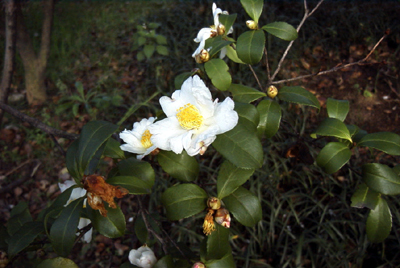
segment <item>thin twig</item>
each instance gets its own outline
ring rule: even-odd
[[[268,81],[270,81],[271,80],[270,69],[268,61],[268,53],[266,48],[264,47],[265,60],[266,70],[267,68],[267,73]]]
[[[322,3],[325,0],[320,0],[318,3],[310,13],[307,6],[306,0],[304,0],[304,3],[305,13],[301,21],[296,30],[298,32],[299,32],[304,23],[318,8]],[[276,76],[279,72],[282,66],[282,64],[285,59],[295,40],[292,40],[288,45],[280,60],[276,69],[274,73],[271,77],[269,81],[269,84],[273,84],[272,82],[275,78]]]
[[[22,113],[8,105],[2,102],[0,102],[0,108],[2,109],[13,116],[23,121],[27,122],[32,126],[40,129],[48,134],[73,140],[77,139],[80,136],[77,134],[69,133],[52,127],[46,124],[35,118],[33,118],[23,113]]]
[[[259,87],[260,87],[261,90],[263,90],[263,88],[254,70],[250,64],[248,65],[254,76],[257,82]]]
[[[32,178],[34,175],[38,167],[39,164],[40,166],[40,161],[34,168],[30,175],[27,175],[21,178],[10,183],[4,187],[2,188],[0,188],[0,194],[7,193],[5,192],[9,192],[12,190],[16,187],[21,185],[26,181]],[[27,163],[25,162],[18,167],[21,167]],[[18,169],[14,169],[13,172],[17,170]],[[31,162],[31,160],[28,161]]]
[[[32,160],[33,159],[29,159],[25,161],[16,167],[14,168],[10,171],[3,175],[4,177],[5,178],[13,173],[25,165],[31,162]]]
[[[365,58],[356,62],[350,63],[343,65],[339,65],[331,69],[324,71],[320,71],[316,73],[307,75],[300,76],[292,78],[276,81],[275,81],[270,84],[279,84],[298,80],[311,77],[322,75],[329,73],[338,71],[338,70],[350,67],[355,65],[368,64],[366,62],[373,52],[389,33],[388,30],[383,37],[377,42]],[[371,64],[373,63],[368,63]]]
[[[50,136],[53,141],[56,145],[58,149],[59,149],[63,156],[66,156],[66,152],[65,151],[62,147],[58,142],[56,138],[55,139],[54,135],[51,134]]]

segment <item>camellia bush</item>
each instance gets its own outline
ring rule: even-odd
[[[146,245],[132,250],[122,267],[166,267],[227,268],[236,266],[230,243],[230,228],[233,224],[254,227],[263,219],[261,203],[257,195],[243,186],[255,172],[265,166],[263,144],[279,131],[282,118],[282,106],[289,102],[321,111],[320,101],[311,93],[301,86],[278,86],[282,82],[275,79],[283,61],[305,20],[318,8],[322,1],[310,12],[305,2],[305,15],[297,29],[285,22],[275,22],[264,25],[259,20],[263,7],[263,0],[241,0],[242,5],[249,18],[247,22],[236,21],[237,16],[212,5],[213,26],[200,29],[194,41],[197,47],[192,55],[194,64],[198,67],[190,72],[180,74],[175,78],[176,91],[159,99],[161,110],[156,117],[144,118],[120,132],[120,126],[111,122],[91,121],[84,126],[78,139],[69,146],[66,158],[66,165],[73,180],[58,183],[62,192],[34,222],[25,203],[21,203],[12,210],[4,237],[8,250],[9,259],[31,246],[37,237],[43,234],[48,236],[50,244],[46,249],[55,251],[59,257],[35,263],[35,267],[78,267],[67,258],[77,241],[90,242],[93,229],[108,238],[119,238],[126,233],[126,220],[131,216],[124,214],[115,201],[129,195],[150,195],[154,186],[160,169],[177,183],[163,191],[160,199],[152,201],[163,206],[161,216],[171,221],[201,216],[198,224],[203,228],[204,238],[197,252],[186,254],[190,247],[183,249],[173,241],[163,241],[156,233],[163,233],[162,226],[157,223],[157,217],[148,215],[136,218],[132,232],[141,237],[151,231],[163,248],[176,248],[177,252],[156,257],[151,248]],[[400,155],[400,136],[390,132],[368,133],[354,125],[348,125],[343,122],[350,110],[349,101],[328,99],[326,104],[327,116],[309,137],[325,144],[314,161],[328,175],[336,172],[351,160],[355,148],[366,147],[376,149],[390,155]],[[366,163],[361,166],[360,182],[351,199],[351,207],[370,209],[366,223],[366,232],[370,242],[381,242],[388,236],[392,225],[391,213],[385,195],[400,195],[400,164],[393,168],[380,163]],[[268,64],[268,52],[265,46],[266,35],[272,35],[288,42],[288,47],[273,73]],[[206,152],[212,147],[222,159],[215,183],[206,184],[211,179],[206,177],[198,178],[201,172],[199,162],[206,157],[216,157]],[[252,71],[260,90],[246,85],[232,83],[233,71],[228,67],[236,64],[244,66]],[[98,174],[98,166],[103,157],[114,158],[116,165],[108,174]],[[268,84],[261,85],[252,65],[256,65],[265,60],[265,74],[268,78]],[[247,25],[248,30],[240,34],[236,40],[231,37],[234,23]],[[210,88],[220,91],[221,99],[213,97]],[[123,144],[112,136],[117,133]],[[312,158],[308,165],[315,164]]]

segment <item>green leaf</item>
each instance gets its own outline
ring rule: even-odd
[[[400,176],[400,164],[396,166],[392,169],[395,173],[396,174],[399,176]]]
[[[218,174],[217,185],[218,198],[221,199],[229,195],[234,192],[237,188],[246,182],[254,172],[254,169],[242,169],[237,167],[228,161],[224,161],[222,165]]]
[[[212,232],[208,237],[207,235],[207,254],[206,258],[207,260],[220,259],[224,257],[226,255],[232,252],[232,250],[229,243],[229,228],[226,228],[216,223],[215,224],[216,230]]]
[[[298,34],[295,28],[291,25],[285,22],[274,22],[266,25],[262,27],[262,29],[271,34],[277,37],[286,41],[291,41],[297,39],[298,35]]]
[[[184,150],[181,154],[176,154],[171,151],[160,151],[157,158],[158,162],[166,173],[179,180],[186,182],[192,181],[196,179],[199,173],[199,166],[197,160],[193,157],[189,156]]]
[[[353,125],[346,125],[346,126],[349,131],[351,137],[353,138],[360,130],[357,126]],[[354,139],[353,140],[354,142]]]
[[[345,119],[349,111],[349,102],[346,100],[337,100],[330,98],[328,98],[327,101],[327,109],[328,115],[330,118],[334,118],[338,119],[343,122]]]
[[[265,132],[266,137],[269,138],[273,137],[279,129],[281,119],[282,115],[281,113],[281,109],[278,103],[274,101],[270,100],[263,100],[256,106],[260,116],[260,120],[257,129],[258,137],[261,138]]]
[[[117,185],[122,187],[128,190],[130,195],[131,194],[139,195],[144,194],[150,194],[153,184],[150,183],[133,176],[114,176],[116,177],[108,178],[106,182],[112,185]]]
[[[103,235],[109,238],[115,238],[123,236],[125,234],[126,226],[126,222],[125,217],[118,205],[116,209],[111,208],[105,203],[105,207],[107,211],[107,217],[103,217],[98,210],[93,210],[89,205],[87,208],[88,215],[91,221],[92,221],[93,227]]]
[[[145,44],[146,42],[146,38],[142,36],[141,36],[137,39],[138,41],[138,45],[141,46]]]
[[[382,151],[388,154],[393,155],[400,155],[400,136],[394,133],[390,132],[380,132],[376,133],[373,133],[365,135],[359,142],[357,145],[362,146],[374,148]]]
[[[238,123],[236,127],[229,131],[225,133],[218,135],[216,139],[213,144],[214,148],[220,153],[228,160],[236,166],[242,168],[248,169],[252,169],[261,168],[263,161],[263,151],[261,143],[257,136],[255,132],[249,131],[246,127],[239,123]]]
[[[0,250],[6,251],[8,246],[7,240],[8,241],[10,236],[9,235],[5,226],[1,224],[0,227]]]
[[[167,44],[167,40],[165,36],[161,35],[157,35],[155,36],[157,43],[157,44],[161,45],[165,45]]]
[[[172,258],[171,255],[166,255],[157,262],[153,267],[154,268],[174,268],[174,263]]]
[[[81,171],[79,166],[78,165],[78,159],[77,161],[78,155],[79,143],[79,139],[77,139],[70,144],[66,153],[66,165],[69,173],[75,180],[79,180],[83,178],[83,171]]]
[[[164,56],[168,56],[169,54],[168,48],[165,46],[161,45],[157,45],[156,48],[157,53]]]
[[[243,225],[250,227],[252,227],[258,223],[262,218],[262,211],[260,202],[256,196],[246,189],[240,186],[237,190],[230,195],[224,198],[223,201],[227,209],[231,212],[235,219]]]
[[[316,162],[321,168],[323,168],[326,173],[331,174],[337,171],[344,165],[348,162],[351,156],[351,152],[349,148],[345,144],[338,142],[330,142],[321,150],[317,157]]]
[[[238,58],[240,57],[237,56],[237,52],[235,48],[234,50],[234,48],[230,46],[226,46],[227,50],[227,54],[226,54],[229,59],[236,63],[243,64],[244,64],[244,62]]]
[[[387,238],[391,230],[392,226],[392,216],[388,205],[385,199],[379,198],[375,209],[371,210],[368,216],[366,226],[367,236],[370,241],[374,243],[378,243],[381,242]]]
[[[146,244],[148,239],[148,231],[146,226],[142,217],[142,215],[138,215],[138,216],[135,221],[134,225],[134,229],[136,237],[138,238],[141,243],[142,244]]]
[[[388,166],[376,163],[371,163],[369,164],[364,164],[362,167],[362,174],[363,180],[367,185],[367,186],[376,191],[383,194],[388,195],[395,195],[400,194],[400,177]]]
[[[252,132],[256,132],[257,126],[259,123],[259,114],[257,110],[253,105],[246,103],[241,103],[235,102],[235,105],[234,110],[238,113],[239,119],[239,123],[244,126],[250,131]]]
[[[43,222],[26,222],[15,234],[10,237],[8,245],[8,254],[12,257],[16,255],[21,251],[31,244],[38,235],[44,231],[44,227]]]
[[[43,260],[37,267],[38,268],[61,268],[59,267],[66,268],[78,268],[78,267],[72,260],[65,258],[61,257],[57,257],[55,258]]]
[[[106,146],[104,150],[103,155],[114,159],[124,159],[125,157],[124,153],[120,148],[120,143],[116,140],[112,138],[109,138],[106,144]]]
[[[234,84],[232,83],[229,88],[229,91],[231,91],[233,96],[234,101],[239,102],[245,103],[249,103],[266,96],[266,94],[257,90],[253,88],[238,84]]]
[[[83,204],[84,198],[80,198],[70,203],[67,207],[65,207],[62,211],[59,217],[55,221],[52,226],[50,230],[50,238],[53,248],[58,255],[64,256],[68,256],[74,244],[76,237],[77,228],[81,212],[83,208]]]
[[[152,167],[148,162],[142,161],[132,157],[131,158],[125,159],[119,162],[118,165],[119,174],[123,176],[133,176],[145,182],[151,189],[154,184],[155,178],[155,176],[154,170]]]
[[[265,42],[265,36],[263,30],[253,30],[251,31],[247,31],[240,35],[237,40],[237,44],[236,49],[239,59],[248,64],[252,65],[258,63],[261,59],[263,55],[264,48]]]
[[[231,27],[232,27],[236,19],[237,15],[238,14],[232,14],[228,15],[224,14],[220,14],[219,17],[219,21],[223,26],[224,24],[225,30],[226,28],[225,35],[226,35]]]
[[[143,51],[139,51],[137,54],[137,56],[136,56],[138,61],[143,61],[145,58],[145,53],[144,55]]]
[[[314,107],[318,109],[320,109],[320,104],[317,98],[311,93],[302,87],[298,86],[283,86],[279,91],[278,95],[277,95],[280,100],[296,103],[303,105],[306,105]]]
[[[221,59],[213,59],[207,62],[206,62],[204,66],[207,74],[210,78],[214,86],[220,90],[224,91],[228,89],[230,87],[232,79],[230,73],[228,72],[229,68],[225,62]]]
[[[147,59],[150,59],[154,53],[155,51],[155,45],[153,44],[148,44],[150,45],[145,45],[143,49],[143,52]]]
[[[216,37],[207,39],[205,43],[205,48],[210,48],[209,52],[210,58],[212,58],[225,47],[234,42],[232,41],[223,39],[223,37],[222,36],[218,36]]]
[[[247,14],[257,23],[261,15],[263,8],[263,0],[242,0],[240,1]]]
[[[325,136],[332,136],[338,138],[349,140],[351,143],[352,141],[349,131],[344,123],[338,119],[334,118],[325,118],[321,123],[317,129],[315,133],[318,135]]]
[[[186,72],[182,73],[176,76],[174,80],[175,89],[180,89],[184,81],[188,78],[194,73],[191,72]]]
[[[233,257],[231,253],[229,253],[222,258],[217,260],[211,260],[206,262],[205,264],[207,268],[235,268],[236,266]]]
[[[26,202],[20,202],[12,209],[11,214],[11,218],[8,220],[7,225],[7,230],[10,236],[11,235],[12,235],[18,231],[25,223],[32,222],[32,217],[29,211],[29,210],[28,206]]]
[[[206,208],[206,203],[208,196],[204,190],[198,186],[194,184],[181,184],[169,188],[163,193],[162,198],[162,202],[166,210],[168,219],[173,221],[174,220],[178,220],[189,217],[198,213],[202,211]]]
[[[377,205],[379,200],[380,194],[369,188],[365,183],[361,183],[358,189],[356,190],[351,198],[351,206],[354,207],[358,208],[362,208],[366,207],[370,209],[375,209],[376,205]]]
[[[354,141],[357,145],[359,143],[364,136],[368,134],[367,131],[360,129],[359,128],[359,132],[358,130],[353,137],[352,135],[353,143]]]

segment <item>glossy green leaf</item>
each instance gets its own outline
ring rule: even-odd
[[[205,43],[205,48],[210,49],[209,52],[210,58],[212,58],[218,54],[223,48],[233,43],[233,41],[227,40],[221,36],[217,36],[217,37],[207,39]]]
[[[152,167],[148,162],[142,161],[132,157],[131,158],[125,159],[119,162],[118,165],[119,174],[122,176],[133,176],[145,182],[150,188],[154,185],[155,177],[154,169]]]
[[[356,190],[351,198],[351,206],[354,207],[358,208],[362,208],[366,207],[370,209],[375,209],[376,206],[378,202],[380,195],[379,193],[369,188],[365,183],[361,183],[358,189]]]
[[[368,134],[367,131],[360,129],[354,134],[356,135],[352,136],[353,142],[357,143],[356,144],[360,142],[363,137]]]
[[[206,208],[206,203],[208,196],[204,190],[198,186],[194,184],[181,184],[169,188],[163,193],[162,198],[162,203],[166,209],[168,220],[179,220],[183,218],[186,218],[201,212]]]
[[[278,103],[274,101],[270,100],[263,100],[257,105],[257,109],[259,113],[260,117],[259,125],[257,127],[257,133],[260,138],[265,134],[266,137],[269,138],[273,137],[279,129],[281,119],[282,115],[281,113],[281,109]]]
[[[206,262],[205,264],[207,268],[235,268],[236,266],[231,252],[222,258],[217,260],[211,260]]]
[[[399,176],[400,176],[400,164],[396,166],[392,169],[395,173],[396,174]]]
[[[261,205],[259,200],[256,196],[246,189],[240,186],[237,190],[230,195],[224,198],[223,201],[227,209],[231,212],[235,219],[243,225],[250,227],[252,227],[258,223],[262,218],[262,212]]]
[[[346,100],[338,100],[330,98],[328,98],[327,101],[327,109],[328,115],[330,118],[334,118],[338,119],[343,122],[345,119],[349,111],[349,102]]]
[[[266,96],[266,94],[253,88],[238,84],[231,84],[229,89],[232,93],[234,101],[239,102],[245,103],[249,103]]]
[[[371,210],[368,216],[366,224],[367,238],[372,242],[377,243],[381,242],[387,238],[391,230],[392,226],[392,216],[389,207],[387,203],[383,198],[379,198],[375,209]]]
[[[229,195],[234,192],[237,188],[246,182],[254,172],[254,169],[242,169],[237,167],[228,161],[225,161],[222,165],[218,174],[217,185],[218,198],[221,199]]]
[[[77,228],[81,212],[83,208],[83,204],[84,198],[80,198],[70,203],[67,207],[65,207],[62,211],[59,217],[55,221],[51,227],[50,232],[50,238],[53,248],[58,255],[63,256],[68,256],[74,244],[76,237]]]
[[[242,168],[248,169],[252,169],[261,168],[263,161],[263,151],[261,143],[257,136],[255,132],[249,131],[246,127],[239,123],[238,123],[236,127],[229,131],[225,133],[218,135],[216,139],[213,144],[214,148],[220,153],[228,160],[236,166]]]
[[[199,166],[196,158],[190,156],[184,151],[180,154],[176,154],[171,151],[160,151],[157,158],[158,162],[166,173],[179,180],[186,182],[192,181],[196,179],[199,173]]]
[[[265,36],[263,30],[253,30],[251,31],[247,31],[243,33],[238,37],[237,42],[236,49],[239,59],[248,64],[252,65],[258,63],[261,59],[263,55],[265,42]]]
[[[38,235],[44,231],[44,227],[43,222],[27,222],[15,233],[10,237],[8,244],[8,254],[12,257],[16,255],[21,251],[31,244]]]
[[[228,15],[224,14],[220,14],[219,17],[219,21],[223,26],[224,24],[225,30],[226,28],[225,35],[226,35],[231,27],[232,27],[236,19],[237,15],[238,14],[232,14]]]
[[[281,100],[296,103],[303,105],[306,105],[320,109],[320,104],[317,98],[310,92],[302,87],[298,86],[287,86],[280,88],[277,97]]]
[[[11,235],[12,235],[18,231],[25,223],[32,222],[32,217],[29,211],[29,209],[27,203],[23,201],[24,202],[19,202],[11,211],[10,218],[7,223],[7,230],[10,236]]]
[[[78,164],[78,157],[79,143],[80,139],[77,139],[70,144],[66,153],[66,166],[68,170],[68,172],[75,180],[76,181],[80,181],[83,177],[83,172]]]
[[[8,246],[8,244],[7,242],[10,236],[9,235],[7,229],[4,225],[0,225],[0,250],[6,251]]]
[[[226,54],[229,59],[236,63],[243,64],[244,64],[244,62],[238,58],[237,53],[236,49],[235,49],[231,46],[226,46],[227,52],[227,54]]]
[[[400,155],[400,136],[392,132],[379,132],[377,133],[373,133],[365,135],[359,142],[357,145],[362,146],[374,148],[382,151],[388,154],[393,155]]]
[[[334,118],[325,118],[321,123],[317,129],[315,133],[318,135],[325,136],[332,136],[338,138],[349,140],[351,143],[352,141],[349,131],[344,123],[338,119]]]
[[[353,141],[354,141],[353,137],[360,131],[359,127],[354,125],[346,125],[346,126],[349,131],[351,138],[352,136]]]
[[[257,23],[261,15],[263,8],[263,0],[242,0],[240,1],[247,14]]]
[[[38,268],[61,268],[59,267],[66,268],[78,268],[78,266],[71,260],[67,258],[59,257],[55,257],[57,258],[47,259],[45,260],[40,263],[37,267]]]
[[[235,102],[235,105],[234,110],[238,113],[239,119],[239,124],[245,126],[248,130],[252,132],[256,132],[257,126],[259,123],[259,114],[256,108],[252,105],[247,103],[243,103]]]
[[[213,59],[207,62],[206,62],[204,66],[207,74],[211,80],[214,86],[220,90],[224,91],[228,89],[230,87],[232,80],[232,78],[229,72],[228,73],[229,68],[225,62],[221,59]]]
[[[155,268],[175,268],[174,265],[173,259],[172,259],[171,255],[167,255],[158,260],[157,263],[152,267]]]
[[[140,195],[143,194],[150,194],[153,184],[142,180],[136,177],[132,176],[114,176],[116,177],[108,178],[106,182],[112,185],[117,185],[122,187],[128,190],[130,194]]]
[[[323,168],[326,173],[331,174],[337,171],[344,165],[348,162],[351,156],[351,152],[349,148],[345,144],[338,142],[330,142],[321,150],[317,157],[316,162],[321,168]]]
[[[262,27],[262,29],[271,34],[283,40],[287,41],[291,41],[297,39],[298,35],[298,34],[295,28],[291,25],[285,22],[274,22],[266,25]]]
[[[155,51],[155,45],[153,44],[149,45],[145,45],[143,49],[143,52],[147,59],[151,58]]]
[[[118,205],[116,209],[111,208],[105,203],[105,207],[107,211],[107,217],[103,217],[98,210],[93,210],[88,205],[87,210],[89,217],[92,221],[93,227],[103,235],[110,238],[115,238],[123,236],[125,234],[126,226],[126,222],[125,217]]]
[[[367,186],[380,193],[387,195],[395,195],[400,194],[400,177],[389,167],[385,165],[376,163],[372,163],[368,164],[364,164],[362,167],[362,174],[363,180]]]
[[[114,159],[124,159],[125,157],[124,153],[120,148],[120,143],[116,140],[112,138],[109,138],[106,144],[106,146],[104,150],[103,155]]]
[[[229,232],[230,234],[229,228],[226,228],[216,223],[215,224],[216,230],[212,232],[208,237],[207,235],[207,252],[206,259],[209,260],[221,259],[222,258],[226,255],[232,252],[232,250],[229,243]]]

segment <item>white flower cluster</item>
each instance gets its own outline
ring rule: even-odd
[[[226,132],[234,128],[238,121],[238,115],[234,108],[234,101],[228,97],[222,102],[212,100],[211,92],[197,75],[187,79],[182,85],[181,89],[176,91],[172,94],[172,98],[165,96],[161,97],[159,101],[163,110],[167,117],[162,120],[154,122],[155,118],[144,119],[140,122],[134,123],[133,130],[125,130],[120,133],[120,137],[126,144],[121,145],[122,150],[137,154],[137,158],[141,159],[156,149],[172,151],[177,154],[182,153],[183,149],[191,156],[204,153],[208,146],[216,139],[216,135]]]

